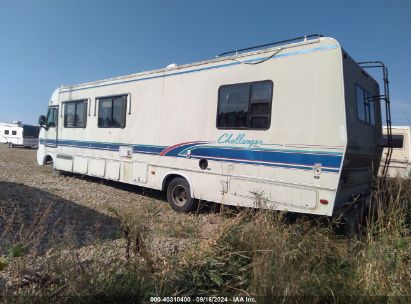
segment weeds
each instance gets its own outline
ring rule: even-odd
[[[176,238],[196,238],[199,236],[201,227],[200,228],[200,223],[199,218],[195,215],[182,215],[177,213],[173,213],[167,220],[167,223],[162,227],[162,231],[165,236]]]
[[[323,297],[327,296],[332,298],[334,294],[342,293],[348,289],[341,290],[344,280],[348,277],[346,252],[338,246],[343,246],[342,242],[332,236],[330,229],[323,229],[306,222],[296,225],[290,225],[285,222],[282,214],[265,211],[261,211],[254,214],[249,211],[243,211],[223,229],[222,233],[204,247],[189,253],[169,267],[176,270],[164,278],[162,290],[164,294],[169,293],[168,286],[174,286],[175,295],[217,295],[226,296],[251,295],[271,299],[275,297],[286,297],[303,295]]]
[[[182,254],[179,258],[174,260],[169,264],[164,276],[161,281],[160,292],[165,295],[200,295],[207,296],[211,294],[214,296],[223,295],[227,295],[231,289],[241,290],[245,282],[247,282],[247,267],[251,258],[236,250],[238,238],[232,238],[233,234],[241,229],[245,216],[240,216],[234,220],[235,224],[231,223],[226,227],[222,229],[222,233],[215,239],[212,238],[204,243],[200,243],[197,248]],[[169,288],[173,285],[173,289]]]
[[[134,207],[136,208],[123,209],[120,211],[110,207],[108,209],[112,214],[120,220],[120,230],[122,231],[125,242],[125,257],[127,262],[133,264],[135,260],[144,263],[147,272],[151,273],[155,271],[155,267],[151,252],[150,251],[149,246],[152,236],[151,232],[154,220],[160,211],[159,208],[150,204],[142,204]]]
[[[8,259],[4,256],[0,256],[0,271],[4,270],[7,267],[8,263]]]
[[[34,302],[89,303],[102,303],[106,302],[115,303],[134,303],[143,302],[149,291],[153,289],[150,284],[150,274],[146,272],[146,266],[137,260],[129,261],[123,260],[117,246],[106,245],[94,247],[91,253],[87,250],[59,251],[45,259],[25,259],[20,261],[20,282],[7,292],[3,297],[10,302]]]
[[[373,192],[370,211],[363,235],[355,240],[334,232],[332,226],[300,216],[292,225],[286,219],[286,214],[264,210],[244,210],[234,212],[230,209],[222,208],[219,229],[204,238],[200,238],[201,226],[201,217],[196,215],[169,215],[167,225],[156,225],[161,210],[153,204],[130,205],[120,210],[108,209],[120,222],[121,239],[87,247],[56,250],[44,257],[33,258],[20,249],[25,248],[23,243],[12,249],[13,254],[8,254],[5,260],[0,260],[0,269],[15,269],[22,280],[12,288],[7,289],[3,296],[17,296],[20,301],[36,297],[45,302],[137,302],[147,300],[151,295],[178,296],[255,296],[259,303],[288,302],[366,302],[372,299],[406,303],[411,295],[411,234],[410,230],[411,200],[411,181],[394,180]],[[164,260],[157,260],[151,247],[156,228],[161,228],[164,235],[192,240],[192,245],[183,250],[174,252]],[[259,196],[257,204],[264,204],[264,198]],[[374,298],[383,296],[392,298]]]
[[[384,187],[379,187],[373,194],[372,206],[367,224],[365,236],[356,261],[356,271],[357,279],[364,293],[372,295],[399,296],[411,296],[411,233],[410,229],[411,209],[411,180],[395,179],[388,181]]]
[[[369,216],[364,236],[357,239],[351,239],[333,232],[333,228],[311,219],[301,218],[291,225],[286,221],[283,213],[260,210],[256,212],[248,210],[237,213],[232,219],[227,221],[220,234],[210,238],[207,243],[198,244],[197,250],[190,251],[172,262],[161,283],[162,294],[185,295],[223,295],[227,296],[250,295],[259,297],[259,302],[273,303],[273,299],[282,302],[314,302],[324,300],[334,302],[350,302],[377,296],[396,296],[395,301],[406,301],[411,295],[411,255],[410,216],[411,186],[408,181],[392,181],[389,185],[374,192],[372,204],[375,216]],[[260,198],[258,204],[265,202]]]

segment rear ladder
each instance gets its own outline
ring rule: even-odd
[[[386,146],[388,150],[386,156],[382,170],[382,177],[384,181],[386,178],[390,163],[393,150],[392,135],[392,124],[391,119],[390,100],[389,83],[388,74],[388,70],[384,64],[380,61],[368,61],[366,62],[357,62],[363,69],[376,68],[381,69],[383,78],[384,88],[384,93],[385,94],[371,97],[375,100],[377,97],[379,101],[383,100],[385,104],[386,118],[387,140]]]

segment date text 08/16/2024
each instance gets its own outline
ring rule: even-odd
[[[174,297],[150,297],[150,303],[256,303],[256,299],[254,297],[244,296],[225,297],[203,296],[187,297],[183,296],[179,297],[172,296]]]

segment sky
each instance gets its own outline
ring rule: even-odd
[[[224,51],[316,33],[336,38],[355,61],[382,60],[389,70],[393,125],[411,125],[411,0],[387,0],[301,1],[289,0],[285,1],[181,0],[116,0],[0,0],[0,122],[20,120],[26,123],[37,123],[38,115],[46,113],[47,104],[54,89],[64,85],[75,84],[165,67],[172,63],[183,64],[212,58]]]

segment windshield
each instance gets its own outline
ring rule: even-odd
[[[39,138],[38,137],[40,128],[37,126],[24,125],[23,128],[23,137]]]

